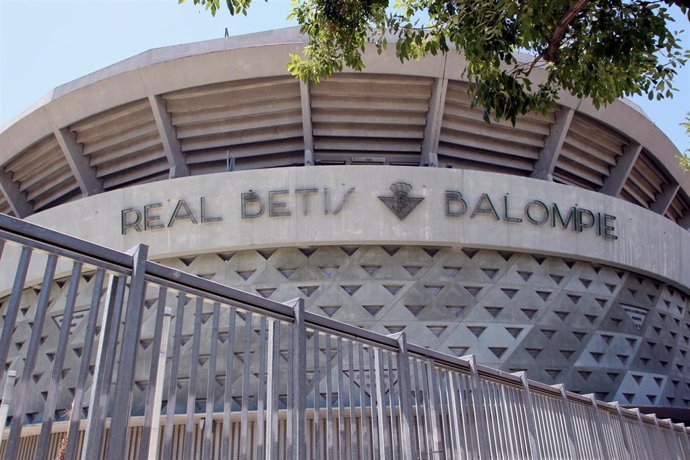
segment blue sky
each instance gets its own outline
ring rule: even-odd
[[[152,48],[223,37],[226,26],[232,36],[293,25],[286,19],[292,6],[289,0],[255,1],[248,17],[231,17],[225,13],[215,17],[193,5],[192,0],[179,6],[176,0],[38,0],[0,0],[0,125],[4,125],[53,88],[118,61]],[[690,108],[690,66],[680,70],[675,84],[680,90],[672,100],[650,102],[643,98],[634,99],[660,128],[667,134],[680,150],[690,149],[690,139],[679,125]],[[690,47],[690,24],[677,12],[678,28],[684,28],[683,41],[686,48]]]

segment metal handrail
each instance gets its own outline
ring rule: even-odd
[[[474,388],[471,392],[481,391],[481,385],[499,384],[503,391],[522,391],[523,405],[528,415],[532,412],[530,398],[544,396],[560,402],[567,409],[571,403],[578,407],[593,409],[596,415],[612,414],[620,419],[621,431],[626,446],[635,440],[627,439],[622,423],[626,420],[639,423],[641,427],[652,426],[656,429],[664,429],[684,435],[686,444],[690,432],[690,428],[665,420],[661,420],[652,415],[641,414],[639,410],[623,408],[617,403],[611,403],[595,400],[592,395],[580,395],[564,390],[561,385],[552,386],[527,379],[523,373],[508,373],[476,363],[473,356],[455,357],[406,342],[405,334],[383,335],[305,311],[303,301],[297,301],[291,306],[260,297],[147,260],[145,246],[139,246],[129,253],[124,253],[53,231],[24,221],[0,214],[0,238],[8,242],[111,272],[111,287],[113,294],[119,288],[122,292],[120,302],[124,300],[124,282],[117,288],[117,276],[129,279],[129,294],[123,334],[121,355],[133,354],[131,363],[122,357],[118,371],[118,380],[114,395],[131,399],[136,345],[140,339],[141,313],[135,313],[143,307],[145,285],[158,286],[161,291],[159,299],[164,299],[166,290],[180,293],[180,299],[198,299],[195,320],[199,320],[200,306],[205,302],[221,305],[260,315],[263,321],[275,321],[289,325],[292,337],[289,342],[293,348],[294,382],[288,382],[288,394],[292,385],[292,399],[288,398],[288,411],[293,414],[290,419],[295,430],[295,426],[304,428],[307,390],[299,384],[300,372],[306,371],[306,331],[311,330],[339,340],[347,340],[360,347],[367,347],[370,359],[368,372],[372,379],[375,370],[377,390],[384,384],[382,371],[396,373],[398,381],[389,383],[390,395],[378,394],[376,403],[379,417],[391,418],[388,435],[378,424],[380,443],[387,436],[399,431],[403,448],[402,455],[408,459],[416,451],[412,439],[405,439],[405,433],[410,436],[414,429],[410,424],[417,420],[417,432],[419,437],[420,414],[413,415],[411,403],[419,410],[419,395],[424,395],[423,404],[428,405],[431,412],[423,415],[424,422],[434,424],[435,417],[449,417],[447,422],[440,421],[442,427],[431,426],[436,444],[443,442],[449,447],[459,435],[459,421],[452,422],[453,415],[436,415],[433,410],[449,410],[450,406],[456,407],[455,397],[471,395],[456,388],[458,378],[465,376]],[[130,407],[116,407],[112,420],[111,436],[119,436],[116,440],[124,443],[128,420],[131,416]],[[488,440],[481,430],[476,430],[478,448],[485,456],[488,449],[500,442],[504,442],[499,427],[494,427],[496,439]],[[422,380],[427,379],[432,383],[445,378],[444,387],[425,389],[416,383],[418,366],[422,366]],[[305,433],[297,430],[292,440],[294,445],[293,455],[304,454]],[[159,348],[164,314],[159,304],[156,323],[156,340],[153,349]],[[117,458],[124,448],[115,442],[110,442],[106,457]],[[482,414],[475,409],[476,424],[485,419],[495,420],[498,415],[489,412]],[[534,459],[535,449],[540,449],[536,433],[530,433],[530,449]],[[358,372],[353,366],[353,359],[351,355],[348,362],[350,373],[359,372],[361,380],[364,370],[360,357]],[[4,327],[0,343],[7,349],[13,331],[6,332]],[[379,353],[388,353],[389,364],[395,356],[397,367],[389,367],[380,361],[384,357]],[[372,437],[375,423],[374,396],[370,396]],[[681,452],[690,453],[690,444],[685,445],[679,440]],[[360,401],[360,419],[367,406],[364,401]],[[379,447],[381,455],[385,456],[390,446]],[[338,411],[339,424],[344,422],[343,411]],[[337,394],[342,392],[343,383],[341,374]],[[146,427],[149,431],[153,415],[149,414]],[[163,378],[153,378],[157,385],[163,386]],[[415,363],[414,379],[408,363]],[[380,411],[381,403],[384,410],[390,409],[390,416]],[[571,452],[578,440],[570,439]],[[400,417],[400,425],[396,428],[393,421]],[[372,368],[371,356],[375,359],[376,369]],[[349,405],[353,410],[355,402],[350,399]],[[606,450],[605,442],[601,441],[601,449]],[[268,337],[275,337],[269,327]],[[15,438],[12,448],[16,449],[18,444]],[[394,415],[393,406],[397,407],[398,415]],[[339,409],[344,407],[338,397]],[[395,384],[397,389],[395,399],[393,392]],[[313,397],[319,396],[315,387]],[[120,320],[116,318],[111,326]],[[157,377],[153,370],[150,375]],[[245,363],[245,373],[249,369]],[[331,357],[327,358],[330,367]],[[326,371],[333,372],[329,366]],[[0,372],[0,381],[4,378]],[[497,400],[497,404],[506,404]]]

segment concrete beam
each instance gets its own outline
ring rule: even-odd
[[[438,158],[437,153],[444,110],[448,83],[448,78],[436,78],[433,84],[423,141],[421,156],[421,165],[438,167]]]
[[[620,156],[616,164],[610,171],[609,175],[605,180],[600,192],[612,196],[617,197],[620,193],[643,147],[638,143],[633,142],[626,146],[623,152],[622,156]]]
[[[531,177],[544,180],[552,181],[552,174],[566,136],[575,111],[567,107],[562,107],[558,112],[554,123],[551,127],[549,136],[546,139],[544,148],[540,152]]]
[[[23,218],[33,214],[33,206],[28,202],[24,193],[20,191],[19,186],[11,179],[10,174],[4,170],[0,170],[0,188],[16,217]]]
[[[164,99],[161,95],[149,95],[148,97],[165,152],[167,158],[170,166],[170,178],[189,176],[189,169],[185,162],[184,156],[181,149],[170,114],[167,112]]]
[[[666,184],[663,188],[662,192],[657,196],[655,202],[650,206],[650,210],[651,210],[663,216],[665,214],[676,195],[681,185],[677,184]]]
[[[315,164],[314,158],[313,135],[311,112],[310,89],[308,84],[300,81],[300,88],[301,106],[303,129],[304,151],[304,162],[305,166],[310,166]]]
[[[82,192],[82,196],[89,196],[103,192],[103,187],[102,182],[98,179],[95,168],[90,167],[88,159],[83,154],[83,146],[77,143],[75,135],[68,128],[54,129],[54,134],[72,172]]]

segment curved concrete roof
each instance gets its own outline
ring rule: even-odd
[[[457,53],[401,64],[392,50],[366,55],[366,72],[339,74],[311,88],[294,80],[285,69],[288,53],[298,53],[307,41],[293,28],[150,50],[56,88],[0,132],[0,187],[5,195],[0,210],[23,216],[81,197],[142,182],[227,170],[315,164],[389,164],[449,167],[495,171],[564,183],[616,196],[662,214],[686,228],[690,227],[690,175],[678,167],[676,146],[639,110],[620,100],[599,111],[589,103],[562,92],[559,106],[546,116],[530,115],[520,118],[514,128],[505,122],[483,124],[480,111],[470,106],[465,82],[460,79],[465,60]]]

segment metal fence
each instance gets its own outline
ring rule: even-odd
[[[528,380],[524,374],[510,374],[478,365],[472,356],[456,358],[407,343],[404,332],[388,337],[306,312],[301,298],[286,305],[261,298],[148,261],[145,245],[123,254],[0,214],[0,273],[8,274],[12,288],[0,307],[3,317],[0,344],[0,387],[3,391],[0,412],[0,427],[4,427],[0,455],[6,458],[100,458],[325,459],[578,458],[690,458],[689,429],[680,424],[565,391],[561,386],[551,386]]]

